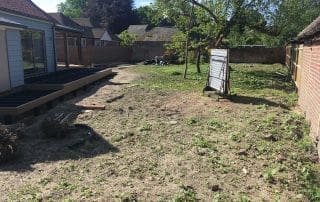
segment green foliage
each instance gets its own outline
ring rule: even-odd
[[[301,192],[305,195],[307,196],[310,201],[320,201],[320,168],[319,164],[317,165],[308,165],[302,166],[300,170],[299,171],[300,175],[299,177],[302,183],[302,186],[303,188]]]
[[[59,4],[58,5],[58,11],[63,13],[67,16],[73,18],[80,17],[84,12],[88,2],[88,0],[66,0],[66,1]]]
[[[270,167],[265,170],[262,174],[262,175],[264,179],[265,180],[270,183],[274,183],[276,179],[276,176],[281,169],[282,168],[278,166],[276,167]]]
[[[181,186],[181,188],[180,192],[176,195],[172,201],[175,202],[192,202],[197,201],[196,194],[196,193],[193,188],[184,186]]]
[[[193,138],[193,144],[198,147],[203,148],[210,148],[210,142],[203,137],[199,136],[197,136]]]
[[[144,123],[142,127],[140,129],[141,133],[143,131],[151,131],[152,129],[152,125],[151,124],[146,122],[147,123]]]
[[[128,26],[134,22],[133,5],[133,0],[120,0],[122,1],[116,0],[88,0],[88,5],[86,10],[86,14],[91,18],[92,22],[96,25],[100,25],[108,28],[112,32],[116,34],[120,33],[125,30]]]
[[[227,44],[231,46],[246,45],[264,45],[268,47],[281,46],[285,45],[289,41],[294,38],[296,38],[299,33],[315,19],[318,17],[320,10],[320,6],[319,2],[312,0],[281,0],[279,1],[273,1],[273,6],[268,9],[264,11],[268,17],[268,24],[274,29],[277,34],[274,35],[262,32],[258,29],[254,29],[254,26],[248,26],[248,24],[240,23],[232,29],[231,33],[227,39]],[[247,16],[246,20],[253,21],[249,25],[257,20],[252,17],[255,16],[251,14]],[[243,17],[238,20],[242,21]]]
[[[119,43],[123,46],[127,46],[128,47],[133,45],[137,37],[135,35],[131,34],[126,30],[119,34],[119,38],[121,39],[121,43]]]
[[[162,26],[168,26],[173,24],[168,23],[166,17],[159,13],[158,9],[159,8],[152,4],[153,5],[143,6],[135,9],[134,12],[137,22],[137,24],[145,24],[151,26],[149,27]]]

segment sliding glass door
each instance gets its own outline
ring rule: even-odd
[[[43,73],[46,72],[45,54],[44,41],[44,33],[36,31],[22,31],[21,33],[22,49],[23,60],[24,72],[25,76],[30,76]]]

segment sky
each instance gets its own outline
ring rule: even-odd
[[[35,3],[41,8],[47,12],[56,12],[57,10],[57,4],[58,4],[65,1],[66,0],[31,0]],[[134,0],[135,2],[135,7],[139,7],[144,5],[148,5],[154,1],[152,0]]]

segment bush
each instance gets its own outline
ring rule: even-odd
[[[2,125],[0,125],[0,163],[2,163],[9,160],[13,158],[17,150],[17,136],[13,131]]]

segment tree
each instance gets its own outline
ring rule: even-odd
[[[128,47],[133,45],[137,37],[137,36],[134,35],[129,33],[126,29],[124,32],[123,30],[123,32],[119,34],[119,38],[121,39],[121,43],[119,43],[123,46],[127,46]]]
[[[65,1],[67,2],[58,4],[58,11],[63,13],[67,16],[68,16],[72,18],[79,17],[84,14],[83,13],[87,5],[87,0],[67,0]]]
[[[273,39],[275,45],[283,45],[290,40],[294,38],[308,25],[315,19],[319,16],[320,10],[320,1],[316,0],[281,0],[276,10],[276,13],[272,20],[273,20],[275,25],[280,28],[280,34],[278,38]]]
[[[120,0],[122,1],[116,0],[88,0],[88,6],[86,14],[96,26],[100,25],[100,26],[108,28],[110,30],[114,33],[119,33],[126,29],[134,20],[133,9],[133,0]]]
[[[278,31],[276,35],[271,35],[267,33],[261,32],[253,26],[248,26],[248,23],[240,23],[246,21],[255,21],[258,14],[252,15],[245,15],[251,18],[240,18],[239,21],[241,26],[236,26],[232,28],[229,36],[227,41],[230,46],[234,46],[246,44],[259,44],[264,45],[269,47],[274,46],[282,46],[289,41],[294,38],[309,24],[319,15],[320,11],[320,1],[308,0],[280,0],[274,2],[271,10],[262,12],[266,13],[268,24],[273,26],[274,29]]]
[[[139,8],[134,9],[134,13],[136,20],[136,24],[146,24],[150,26],[148,27],[163,26],[171,26],[175,25],[169,22],[168,21],[167,17],[162,15],[161,11],[159,9],[155,4],[151,4],[151,5],[139,7]]]

